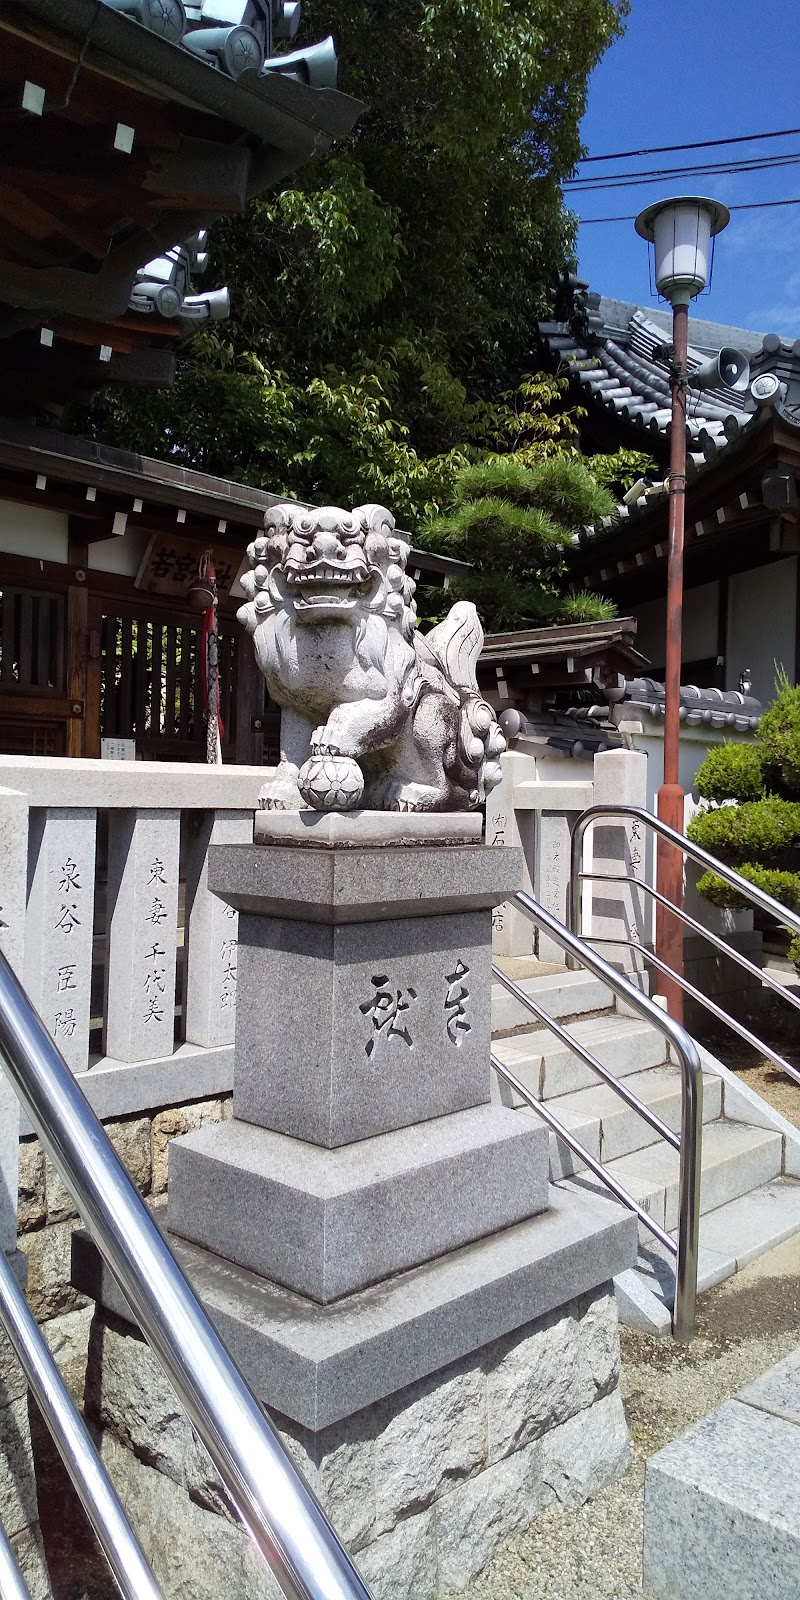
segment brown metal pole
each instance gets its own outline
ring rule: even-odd
[[[678,832],[684,832],[684,792],[680,784],[680,697],[682,654],[683,567],[686,466],[686,373],[688,342],[688,304],[673,305],[673,357],[676,371],[672,383],[672,415],[669,484],[669,545],[667,597],[664,744],[664,780],[658,794],[657,815]],[[679,975],[683,976],[683,929],[680,921],[661,905],[656,907],[655,954]],[[683,905],[683,856],[677,848],[660,839],[657,843],[657,888],[662,895],[679,908]],[[680,1024],[683,1019],[683,994],[678,984],[663,976],[658,981],[671,1017]]]

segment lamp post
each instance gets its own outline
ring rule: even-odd
[[[670,367],[672,406],[669,479],[669,539],[666,630],[663,782],[658,794],[657,815],[681,834],[684,829],[684,792],[680,784],[680,701],[682,646],[683,572],[686,466],[686,408],[688,337],[688,303],[704,289],[709,275],[711,239],[729,223],[728,208],[710,199],[682,197],[656,202],[641,213],[634,224],[639,235],[654,244],[656,287],[673,308],[673,340]],[[656,847],[656,886],[659,894],[680,909],[683,903],[683,858],[678,849],[659,838]],[[660,902],[656,903],[655,953],[674,972],[683,977],[683,926]],[[683,991],[677,983],[661,976],[658,983],[672,1018],[683,1021]]]

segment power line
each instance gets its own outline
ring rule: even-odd
[[[800,205],[800,196],[798,198],[738,204],[727,208],[730,212]],[[635,214],[608,217],[588,218],[578,218],[581,226],[604,223],[632,222],[636,220]]]
[[[678,152],[686,150],[699,149],[792,136],[800,133],[800,127],[791,129],[740,136],[657,147],[652,147],[600,155],[587,156],[581,160],[580,165],[607,160],[618,160],[647,155]]]
[[[797,163],[800,159],[800,152],[788,152],[779,156],[755,158],[748,161],[737,161],[707,164],[691,167],[648,169],[624,175],[610,174],[591,179],[566,180],[561,187],[574,193],[583,192],[600,192],[607,189],[630,187],[698,175],[735,175],[743,173],[768,171]]]

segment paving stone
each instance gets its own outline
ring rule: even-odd
[[[762,1600],[797,1600],[800,1559],[800,1505],[797,1494],[797,1466],[800,1430],[796,1424],[735,1399],[726,1402],[648,1460],[646,1474],[644,1553],[644,1587],[653,1600]]]

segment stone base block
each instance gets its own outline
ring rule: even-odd
[[[637,1219],[610,1200],[575,1189],[552,1188],[547,1212],[325,1307],[171,1235],[172,1249],[256,1396],[265,1404],[315,1432],[327,1427],[589,1291],[634,1264],[637,1250]],[[131,1315],[119,1287],[85,1234],[73,1235],[73,1283],[107,1309],[124,1318]]]
[[[430,1600],[464,1590],[510,1537],[526,1530],[544,1507],[577,1505],[620,1475],[629,1462],[628,1436],[618,1387],[619,1351],[615,1303],[607,1283],[331,1426],[314,1432],[273,1415],[284,1443],[353,1555],[376,1600]],[[101,1433],[103,1453],[165,1592],[211,1600],[224,1588],[253,1600],[275,1600],[278,1591],[233,1518],[209,1461],[173,1398],[148,1347],[115,1317],[99,1316],[94,1325],[87,1385],[87,1412]]]
[[[456,1113],[330,1151],[236,1119],[203,1128],[171,1144],[168,1218],[170,1230],[252,1271],[326,1304],[545,1210],[548,1198],[548,1131],[540,1122],[496,1105]]]

